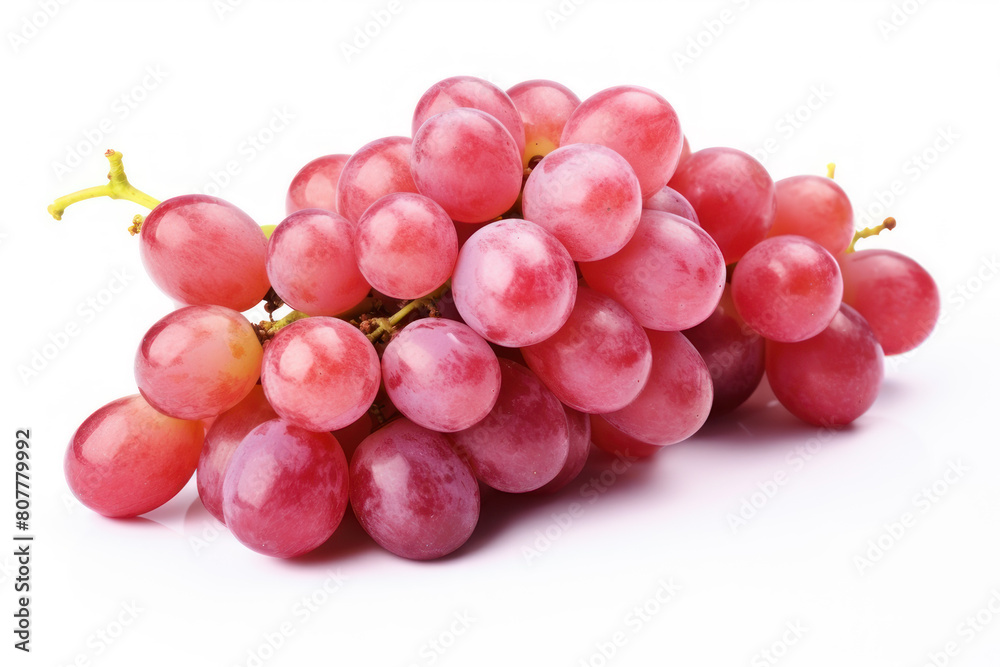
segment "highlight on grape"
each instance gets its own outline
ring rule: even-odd
[[[472,536],[479,518],[481,486],[505,493],[553,494],[580,476],[595,446],[630,464],[693,436],[709,419],[726,420],[766,379],[781,405],[804,422],[833,430],[857,420],[875,403],[884,375],[884,356],[907,353],[928,338],[941,312],[936,282],[917,261],[886,248],[854,249],[857,242],[897,226],[893,218],[856,232],[852,201],[829,173],[774,179],[754,156],[731,148],[711,147],[692,152],[673,106],[653,90],[631,85],[611,87],[583,100],[558,82],[530,79],[505,91],[482,79],[459,75],[434,84],[415,105],[411,137],[379,137],[352,154],[324,154],[302,167],[288,186],[284,221],[262,225],[231,202],[194,192],[159,201],[127,181],[120,152],[108,150],[109,182],[58,198],[48,209],[57,221],[73,203],[100,196],[127,199],[151,210],[131,222],[143,264],[155,284],[180,306],[149,328],[134,354],[137,393],[106,404],[86,419],[71,438],[64,462],[69,488],[84,505],[110,518],[139,516],[168,502],[196,475],[198,493],[206,509],[252,550],[284,559],[307,553],[330,539],[349,510],[377,544],[405,559],[433,559],[455,552]],[[251,323],[246,312],[267,312],[267,319]]]

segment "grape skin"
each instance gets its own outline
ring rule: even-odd
[[[419,560],[438,558],[453,552],[469,539],[478,521],[480,510],[480,496],[478,484],[469,466],[454,452],[445,436],[412,423],[406,419],[398,419],[370,435],[361,443],[350,465],[350,498],[354,512],[365,531],[384,548],[401,557]]]
[[[638,225],[643,204],[638,180],[629,164],[611,149],[593,144],[575,144],[554,150],[535,167],[525,183],[522,200],[524,217],[552,233],[565,247],[574,261],[592,261],[607,257],[619,251],[632,237]]]
[[[339,214],[318,209],[305,209],[290,215],[278,225],[272,234],[267,251],[266,268],[274,290],[284,302],[293,308],[311,315],[337,315],[359,304],[368,294],[370,286],[357,266],[353,224]]]
[[[225,475],[232,457],[240,443],[250,431],[266,421],[278,418],[277,414],[268,403],[260,385],[255,385],[248,395],[237,405],[218,416],[206,433],[197,468],[197,490],[202,503],[212,516],[224,523],[222,489]]]
[[[816,242],[801,236],[785,235],[768,239],[754,247],[737,265],[732,277],[732,295],[735,306],[740,315],[749,326],[767,339],[784,342],[796,342],[815,336],[827,326],[836,314],[843,294],[843,282],[838,264],[831,254]]]
[[[188,306],[169,313],[150,328],[143,338],[135,356],[134,371],[140,393],[156,410],[175,418],[192,420],[215,416],[236,405],[249,393],[259,378],[263,351],[253,328],[240,313],[218,306]]]
[[[520,194],[523,170],[518,146],[507,130],[493,117],[476,109],[459,108],[441,113],[428,119],[415,134],[410,164],[413,179],[419,192],[440,204],[452,219],[459,222],[476,223],[489,221],[504,213],[514,205]]]
[[[425,121],[436,114],[456,108],[470,108],[479,110],[491,116],[501,123],[515,141],[520,155],[525,149],[525,128],[518,110],[507,93],[490,82],[480,78],[469,76],[455,76],[437,82],[421,96],[416,106],[411,125],[411,133],[415,136]]]
[[[643,87],[626,85],[606,89],[583,101],[574,112],[565,126],[560,142],[561,147],[579,143],[601,144],[617,152],[631,165],[639,181],[643,198],[651,196],[667,184],[677,167],[682,146],[683,138],[678,117],[672,106],[663,98],[653,91]]]
[[[628,309],[643,327],[659,330],[672,331],[687,329],[705,320],[711,313],[720,299],[725,285],[726,269],[721,253],[712,238],[696,224],[672,214],[643,209],[638,228],[630,241],[621,251],[603,260],[581,263],[580,270],[591,287],[612,297]]]
[[[630,437],[645,443],[662,446],[677,443],[693,435],[707,420],[713,401],[712,379],[706,364],[694,346],[679,332],[664,332],[647,330],[652,349],[653,362],[649,380],[637,398],[622,410],[602,415],[614,427]]]
[[[764,167],[750,155],[738,150],[729,148],[710,148],[695,152],[682,163],[669,185],[679,192],[696,210],[700,226],[708,232],[719,246],[727,265],[740,260],[746,252],[765,239],[774,221],[777,203],[774,183]]]
[[[261,380],[267,399],[275,410],[284,420],[308,430],[318,432],[331,431],[346,427],[363,415],[372,404],[379,388],[380,368],[377,352],[365,336],[357,328],[342,320],[326,317],[309,317],[283,327],[268,344],[264,353]]]
[[[648,337],[640,325],[626,309],[612,299],[589,288],[580,286],[572,313],[564,326],[555,335],[540,343],[520,349],[530,368],[562,402],[585,413],[611,412],[623,408],[634,400],[645,385],[650,373],[652,354]]]
[[[473,234],[460,251],[453,277],[452,288],[456,306],[463,319],[472,329],[491,342],[508,347],[521,347],[538,343],[552,336],[568,320],[575,301],[577,281],[575,267],[568,253],[555,237],[535,224],[520,219],[506,219],[487,226]]]
[[[491,488],[510,493],[522,493],[538,489],[554,479],[561,472],[569,454],[569,425],[565,410],[559,401],[529,369],[506,359],[500,359],[501,387],[497,402],[488,415],[471,428],[451,434],[457,452],[470,464],[478,479]]]
[[[223,506],[225,523],[239,541],[258,553],[281,558],[291,558],[311,551],[331,537],[343,518],[348,502],[348,468],[344,454],[333,434],[311,432],[276,418],[261,424],[247,434],[232,457],[223,485]]]
[[[386,195],[398,192],[418,192],[410,171],[412,144],[410,138],[394,136],[377,139],[365,145],[349,158],[341,172],[337,187],[336,211],[352,223],[356,223],[371,204]]]
[[[453,432],[469,428],[484,418],[495,405],[501,386],[500,367],[490,346],[468,326],[451,320],[426,318],[406,326],[387,346],[382,356],[382,371],[386,390],[390,399],[400,412],[420,426],[441,432]]]
[[[732,411],[747,400],[757,388],[764,374],[765,364],[765,342],[763,338],[747,326],[736,310],[732,300],[730,285],[727,285],[720,304],[705,322],[683,332],[704,359],[712,377],[714,398],[711,415],[719,415]]]
[[[446,282],[453,271],[458,252],[457,233],[453,221],[436,202],[419,194],[397,193],[379,199],[360,217],[355,234],[355,245],[358,267],[369,284],[384,295],[399,299],[415,299],[425,296]]]
[[[248,310],[261,301],[270,287],[264,265],[267,239],[260,227],[243,211],[223,200],[205,195],[190,194],[167,199],[154,208],[143,222],[140,236],[140,256],[148,274],[159,289],[172,298],[186,305],[219,305],[238,311]]]
[[[804,341],[791,343],[767,342],[766,355],[766,373],[771,387],[781,404],[802,420],[818,426],[842,426],[852,422],[867,411],[875,401],[884,375],[883,351],[870,326],[856,310],[844,303],[828,326],[820,334]]]
[[[645,458],[655,454],[662,450],[662,446],[646,443],[627,435],[613,426],[602,415],[591,415],[591,438],[594,445],[599,449],[609,454],[629,459],[638,458]]]
[[[646,199],[643,203],[643,209],[654,210],[673,214],[688,220],[700,226],[697,214],[693,207],[681,194],[668,185],[663,187],[658,192]]]
[[[591,416],[564,406],[569,428],[569,443],[567,459],[559,473],[549,482],[532,493],[540,494],[554,493],[562,489],[577,478],[583,470],[588,460],[591,447]]]
[[[139,395],[131,395],[114,401],[102,407],[85,420],[72,436],[64,460],[64,472],[71,491],[84,505],[105,516],[116,518],[134,517],[156,509],[179,493],[196,469],[205,433],[202,422],[176,419],[159,413]]]
[[[340,175],[350,156],[345,154],[333,154],[314,159],[301,168],[293,178],[286,196],[286,216],[304,209],[317,208],[337,213],[337,192]]]
[[[867,249],[837,257],[844,279],[844,302],[854,308],[867,320],[887,355],[902,354],[915,348],[928,338],[933,330],[940,313],[940,297],[935,281],[925,269],[912,259],[894,251],[882,249]]]
[[[519,113],[524,126],[525,138],[525,146],[523,152],[523,166],[527,168],[533,157],[547,155],[559,147],[562,133],[566,123],[580,103],[580,99],[566,87],[554,81],[537,79],[522,82],[508,89],[507,93]]]

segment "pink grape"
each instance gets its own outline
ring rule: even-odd
[[[382,355],[382,371],[386,390],[391,401],[403,414],[418,425],[440,432],[454,432],[468,428],[483,419],[495,405],[500,389],[500,368],[496,357],[487,342],[466,325],[447,319],[424,318],[408,325],[394,337]]]
[[[577,281],[575,266],[568,253],[555,237],[537,225],[523,220],[506,219],[487,226],[475,233],[462,248],[453,276],[452,289],[457,309],[466,323],[474,330],[489,341],[509,347],[522,347],[540,342],[552,336],[569,318],[575,300]]]
[[[569,445],[567,459],[562,468],[555,478],[534,492],[540,494],[553,493],[562,489],[578,477],[586,465],[591,447],[591,416],[565,406],[565,411],[569,428]]]
[[[264,264],[267,242],[264,232],[246,213],[225,201],[205,195],[191,194],[167,199],[153,209],[142,224],[140,238],[140,253],[143,264],[156,286],[171,298],[188,305],[219,305],[238,311],[247,311],[263,299],[269,288]]]
[[[940,297],[935,281],[926,270],[911,258],[891,250],[869,249],[841,255],[838,259],[844,282],[844,302],[858,311],[871,326],[886,355],[896,355],[912,350],[929,337],[940,315]]]
[[[883,352],[870,326],[858,312],[844,304],[828,326],[818,335],[800,342],[788,343],[768,341],[766,351],[766,374],[776,397],[789,411],[804,421],[819,426],[841,426],[851,423],[869,409],[877,397],[884,373]]]
[[[750,250],[737,265],[732,277],[732,296],[736,309],[744,320],[754,331],[771,340],[786,342],[801,341],[816,335],[827,326],[836,314],[843,294],[843,282],[837,262],[832,255],[816,242],[801,236],[787,235],[767,239]]]
[[[454,452],[445,436],[417,425],[406,419],[398,419],[368,436],[359,447],[350,465],[350,494],[352,507],[361,525],[382,547],[401,557],[420,560],[438,558],[453,552],[469,539],[478,521],[480,510],[480,495],[477,481],[468,465]]]
[[[428,119],[414,135],[410,166],[417,191],[439,203],[455,221],[471,223],[486,222],[503,214],[515,204],[521,189],[523,170],[518,145],[501,123],[488,114],[474,109],[459,108],[441,113]]]
[[[525,136],[525,146],[523,152],[523,164],[526,168],[533,157],[547,155],[558,147],[565,124],[580,103],[580,99],[570,90],[557,82],[539,79],[526,81],[515,85],[506,91],[523,121]]]
[[[581,285],[578,289],[575,305],[567,322],[556,334],[544,341],[521,349],[528,366],[562,402],[585,413],[605,413],[623,408],[634,400],[645,385],[650,373],[652,355],[648,337],[638,322],[625,308],[609,297]]]
[[[492,488],[509,493],[522,493],[538,489],[553,480],[561,472],[569,454],[569,425],[565,410],[559,401],[530,370],[512,361],[500,358],[501,386],[496,405],[485,418],[470,428],[453,434],[453,442],[459,454],[469,462],[478,479]]]
[[[727,264],[735,262],[754,246],[765,239],[774,221],[776,208],[775,185],[763,165],[746,153],[730,148],[709,148],[693,153],[678,169],[670,183],[696,210],[700,226],[706,230],[718,244]]]
[[[410,164],[412,144],[410,139],[405,137],[386,137],[370,142],[357,151],[345,164],[339,178],[337,189],[337,212],[353,223],[357,222],[368,207],[383,196],[399,192],[418,192],[410,172]]]
[[[357,265],[355,257],[354,225],[338,213],[312,208],[292,213],[275,228],[269,243],[266,262],[267,272],[274,290],[287,305],[310,315],[337,315],[359,304],[368,294],[370,286]]]
[[[619,251],[634,234],[642,208],[642,199],[638,180],[629,164],[610,148],[592,144],[575,144],[554,150],[534,168],[524,186],[522,205],[524,217],[552,233],[565,247],[574,261],[591,261],[607,257]]]
[[[471,76],[455,76],[437,82],[423,94],[416,105],[411,126],[411,133],[415,136],[426,120],[442,112],[458,108],[467,108],[476,109],[490,115],[502,124],[517,144],[519,155],[525,151],[525,128],[517,109],[508,94],[498,87],[486,80]]]
[[[635,439],[652,445],[670,445],[690,437],[703,425],[709,414],[713,400],[712,380],[706,364],[694,346],[680,332],[662,332],[649,330],[647,333],[652,347],[653,363],[648,382],[634,402],[618,411],[602,415],[614,428]]]
[[[289,187],[286,199],[286,216],[304,209],[317,208],[333,212],[337,211],[336,201],[339,177],[350,156],[343,154],[334,154],[317,158],[306,164],[294,177]]]
[[[765,342],[763,338],[747,326],[736,310],[732,300],[730,285],[727,285],[720,304],[705,322],[683,332],[705,361],[712,378],[714,396],[712,414],[723,414],[736,408],[747,400],[756,389],[764,375],[765,361]]]
[[[218,306],[188,306],[172,312],[162,318],[147,331],[136,353],[134,367],[136,381],[141,395],[158,411],[175,418],[193,420],[217,415],[235,406],[250,392],[259,378],[263,351],[252,326],[239,312]]]
[[[726,280],[726,269],[721,252],[709,234],[695,224],[676,215],[643,209],[638,228],[630,241],[621,251],[605,259],[580,264],[580,269],[588,284],[595,289],[612,297],[628,309],[645,328],[671,331],[687,329],[705,320],[711,313],[720,299]]]
[[[667,184],[676,169],[682,147],[683,137],[676,112],[665,99],[653,91],[642,87],[627,85],[606,89],[583,101],[576,109],[566,124],[560,142],[561,146],[579,143],[601,144],[617,152],[631,165],[639,181],[643,198],[651,196]]]
[[[176,419],[159,413],[137,394],[108,403],[88,417],[72,436],[64,460],[64,471],[71,491],[80,502],[104,516],[122,518],[138,516],[161,506],[180,492],[195,471],[204,436],[202,422]]]
[[[197,468],[197,485],[199,496],[206,510],[217,519],[224,522],[223,509],[223,486],[225,475],[233,455],[245,436],[252,430],[264,422],[279,417],[268,403],[260,385],[255,385],[251,391],[242,401],[219,416],[207,431]]]
[[[599,449],[609,454],[626,460],[646,458],[655,454],[662,450],[662,446],[642,442],[624,433],[613,426],[601,415],[591,415],[591,438],[594,445]]]
[[[330,431],[343,428],[355,421],[371,406],[379,388],[380,376],[379,359],[374,347],[359,330],[342,320],[326,317],[309,317],[283,327],[268,344],[264,353],[261,380],[265,394],[275,410],[284,420],[311,431]]]
[[[355,234],[357,264],[365,278],[376,290],[388,296],[399,299],[415,299],[425,296],[446,282],[453,271],[458,252],[458,245],[455,224],[444,210],[436,202],[419,194],[397,193],[379,199],[360,217]]]
[[[686,136],[683,136],[683,142],[680,157],[678,162],[678,166],[683,161],[690,157],[692,153],[689,142]]]
[[[643,208],[651,210],[656,210],[677,215],[699,225],[697,214],[693,207],[681,194],[669,186],[664,186],[663,188],[643,202]]]
[[[776,215],[769,233],[770,237],[789,234],[803,236],[814,240],[835,256],[844,251],[850,244],[854,235],[854,215],[848,196],[836,182],[829,178],[812,175],[801,175],[780,180],[775,183],[776,201]]]
[[[329,539],[341,522],[348,503],[348,468],[344,453],[333,434],[308,431],[279,419],[262,423],[249,432],[232,456],[223,486],[223,504],[225,523],[240,542],[258,553],[281,558],[291,558],[311,551]]]

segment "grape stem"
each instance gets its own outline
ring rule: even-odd
[[[109,149],[105,154],[110,164],[110,170],[108,176],[108,183],[78,191],[58,198],[47,209],[54,219],[61,220],[64,211],[71,205],[80,201],[105,196],[115,199],[125,199],[143,206],[151,210],[159,205],[160,201],[135,188],[128,180],[125,174],[120,152]],[[138,233],[142,223],[133,219],[133,228],[129,229],[133,234]]]
[[[873,227],[869,227],[855,233],[853,240],[845,251],[845,253],[851,253],[855,252],[855,244],[861,239],[877,235],[885,230],[890,230],[894,229],[897,223],[894,217],[887,217],[880,225]]]
[[[835,173],[836,167],[835,163],[830,162],[827,166],[827,177],[831,180],[835,178]]]
[[[436,300],[450,288],[450,281],[446,281],[441,287],[424,297],[410,301],[390,317],[377,318],[371,321],[378,325],[375,329],[366,334],[369,340],[374,343],[386,334],[392,334],[395,330],[395,326],[416,309],[422,307],[432,308]]]

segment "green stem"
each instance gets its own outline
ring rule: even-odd
[[[161,202],[132,186],[125,175],[121,153],[113,150],[108,150],[105,154],[110,163],[110,170],[108,176],[109,182],[103,185],[88,188],[58,198],[48,207],[48,211],[56,220],[60,220],[66,208],[75,203],[89,199],[105,196],[115,199],[125,199],[153,210]]]
[[[827,166],[827,176],[830,180],[835,178],[835,173],[836,167],[835,163],[830,162]]]
[[[855,233],[854,237],[851,243],[845,251],[845,253],[851,253],[855,252],[855,244],[861,239],[877,235],[884,230],[891,230],[895,228],[896,224],[896,220],[892,217],[888,217],[880,225],[873,227],[869,227]]]
[[[377,320],[379,324],[377,328],[367,335],[370,341],[375,342],[382,336],[387,333],[391,333],[396,325],[417,308],[432,305],[450,286],[450,281],[448,281],[432,293],[424,297],[410,301],[389,318],[381,318]]]

